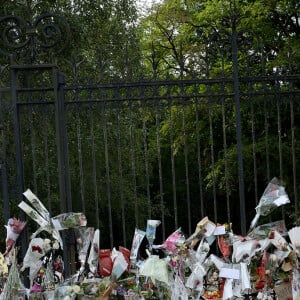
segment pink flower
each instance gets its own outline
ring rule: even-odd
[[[20,234],[24,228],[26,224],[27,223],[14,217],[9,219],[7,225],[5,226],[7,230],[6,243],[6,253],[7,253],[13,248],[16,241]]]
[[[32,287],[30,291],[31,293],[38,292],[42,292],[43,289],[42,289],[41,285],[35,282]]]
[[[8,219],[8,226],[10,226],[13,232],[17,234],[20,234],[24,228],[26,224],[26,222],[15,218],[15,217]]]

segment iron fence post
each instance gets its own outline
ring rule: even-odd
[[[8,220],[10,215],[10,208],[8,196],[8,182],[7,175],[6,154],[6,146],[5,135],[4,131],[3,118],[1,104],[1,98],[0,100],[0,124],[1,138],[0,136],[1,141],[0,142],[2,147],[1,152],[1,160],[0,164],[1,174],[2,187],[3,207],[4,220],[6,224]]]
[[[54,68],[53,71],[55,101],[56,138],[58,165],[58,168],[60,205],[61,213],[71,212],[72,208],[70,185],[69,165],[68,160],[67,138],[66,135],[65,109],[64,88],[65,81],[63,75],[59,72],[57,68]],[[71,262],[70,262],[72,239],[70,230],[66,232],[62,231],[63,245],[64,243],[63,249],[65,272],[65,276],[68,277],[71,275]]]
[[[18,100],[18,79],[17,75],[18,73],[18,69],[14,67],[14,60],[12,55],[10,56],[11,72],[11,95],[13,107],[14,115],[14,138],[16,153],[16,164],[17,172],[16,170],[17,180],[17,200],[19,203],[23,201],[24,183],[23,157],[23,153],[21,137],[20,126],[20,118]],[[27,250],[27,246],[28,236],[26,228],[22,233],[21,238],[21,256],[25,257]],[[29,286],[28,269],[24,274],[24,285],[28,287]],[[22,220],[26,220],[26,215],[23,210],[20,213]]]

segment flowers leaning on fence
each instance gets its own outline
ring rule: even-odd
[[[7,264],[10,265],[11,263],[11,255],[10,255],[15,246],[15,244],[19,236],[23,230],[26,224],[26,222],[20,220],[14,217],[9,219],[7,225],[5,225],[7,231],[6,242],[6,250],[4,254],[4,255],[7,259]]]
[[[299,226],[288,230],[282,220],[256,226],[257,218],[247,235],[243,236],[233,233],[232,224],[221,224],[212,222],[206,216],[198,222],[194,233],[187,238],[180,227],[159,245],[154,244],[156,229],[160,224],[160,220],[147,220],[146,231],[135,228],[131,250],[119,245],[118,249],[100,249],[100,230],[87,226],[87,221],[84,214],[69,212],[52,218],[34,194],[27,190],[25,194],[33,207],[23,203],[19,206],[42,227],[33,235],[22,264],[22,269],[30,268],[30,287],[27,291],[28,299],[63,300],[110,300],[114,299],[135,300],[152,300],[156,299],[173,300],[179,299],[188,300],[210,299],[219,300],[248,299],[279,300],[300,300],[300,294],[300,250]],[[77,251],[77,270],[68,278],[62,276],[64,267],[61,253],[59,233],[66,228],[71,228],[75,232]],[[21,281],[15,258],[14,249],[9,274],[4,269],[2,277],[6,286],[0,285],[0,299],[25,299],[25,291]],[[256,212],[258,216],[268,214],[277,207],[286,203],[288,198],[283,188],[271,181]],[[48,239],[44,235],[37,237],[42,231],[46,231]],[[218,253],[214,254],[215,245]]]

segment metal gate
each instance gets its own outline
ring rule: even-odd
[[[1,197],[5,223],[11,215],[19,215],[18,203],[23,200],[23,193],[28,187],[42,200],[53,216],[62,212],[79,211],[86,213],[89,225],[101,230],[101,247],[110,247],[121,245],[129,247],[135,227],[144,228],[147,219],[160,219],[162,224],[158,231],[158,240],[163,241],[169,233],[180,227],[188,234],[192,233],[197,222],[205,216],[216,222],[232,222],[236,232],[244,234],[254,214],[254,209],[267,183],[275,176],[283,179],[292,202],[290,210],[298,214],[298,208],[297,157],[299,153],[300,75],[290,73],[242,77],[238,74],[237,53],[233,48],[233,76],[221,76],[217,78],[148,80],[133,82],[114,82],[102,84],[67,84],[56,63],[46,64],[16,64],[12,56],[9,66],[2,69],[2,76],[10,76],[10,87],[0,88],[1,158]],[[65,233],[65,243],[73,244],[72,235]],[[279,216],[292,223],[292,218],[281,211]],[[25,254],[27,238],[25,233],[22,241]],[[29,223],[27,231],[34,230]],[[252,68],[249,62],[249,75]]]

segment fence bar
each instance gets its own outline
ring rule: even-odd
[[[131,168],[132,175],[133,189],[133,194],[135,209],[135,222],[137,227],[139,227],[139,208],[137,196],[137,192],[136,163],[135,159],[137,158],[135,156],[136,152],[135,147],[134,128],[133,120],[132,115],[132,103],[130,103],[129,112],[129,116],[130,122],[129,126],[130,126],[129,130],[130,136],[130,148]]]
[[[95,145],[94,126],[94,121],[93,112],[91,108],[89,109],[90,113],[89,115],[90,123],[90,130],[91,144],[91,148],[92,168],[93,184],[94,192],[94,196],[95,214],[95,218],[96,228],[99,229],[99,200],[98,193],[97,174],[97,168],[95,150]]]
[[[42,107],[43,131],[43,139],[44,147],[45,167],[45,173],[47,186],[46,191],[47,189],[47,207],[49,212],[53,211],[51,209],[51,192],[50,185],[51,187],[50,181],[49,162],[49,156],[48,137],[48,127],[46,113],[46,109],[45,111],[46,106],[45,105]],[[44,93],[43,96],[41,97],[44,97]]]
[[[103,103],[102,108],[102,123],[103,131],[104,149],[105,161],[106,181],[106,185],[107,197],[108,213],[109,227],[110,245],[112,249],[114,244],[113,233],[113,229],[112,210],[111,195],[110,178],[109,157],[108,142],[107,133],[107,129],[106,112],[105,103]]]
[[[195,102],[195,106],[196,126],[196,138],[197,152],[197,156],[198,176],[198,180],[200,204],[200,213],[201,219],[203,218],[205,214],[204,209],[203,189],[202,169],[201,154],[200,134],[199,123],[199,106],[198,97],[196,97]],[[195,84],[194,89],[194,90],[197,88]]]
[[[290,97],[290,114],[291,134],[291,139],[292,145],[291,150],[292,152],[293,180],[294,199],[295,203],[295,215],[298,215],[299,207],[298,207],[297,188],[297,182],[296,163],[296,158],[295,149],[296,145],[295,130],[295,126],[294,109],[294,105],[292,97]]]
[[[3,109],[2,104],[5,101],[2,101],[2,94],[0,91],[0,122],[1,140],[0,142],[2,147],[1,152],[1,160],[0,164],[2,183],[2,187],[3,207],[3,211],[5,224],[7,224],[8,220],[10,217],[10,208],[8,194],[8,185],[7,170],[6,143],[7,145],[6,138],[4,128]]]
[[[17,182],[17,190],[18,202],[22,202],[23,200],[24,185],[23,166],[23,152],[21,140],[20,121],[20,112],[19,110],[17,90],[18,86],[18,80],[17,76],[18,72],[22,70],[22,69],[19,70],[11,67],[11,93],[12,101],[14,109],[14,139],[16,152]],[[22,247],[21,248],[21,254],[23,258],[26,254],[27,248],[27,230],[24,230],[22,234],[21,243]],[[25,213],[21,210],[21,215],[24,220],[26,219]],[[29,284],[28,277],[24,284],[26,285]],[[13,63],[13,59],[11,56],[11,66]]]
[[[124,245],[126,248],[126,220],[125,207],[124,192],[123,173],[122,160],[121,143],[121,139],[120,118],[120,111],[118,107],[117,109],[116,117],[117,125],[117,143],[118,163],[119,184],[120,197],[121,205],[122,220],[123,240]]]
[[[173,202],[174,220],[174,224],[175,228],[173,229],[177,229],[179,225],[178,222],[178,210],[177,201],[176,182],[176,175],[175,164],[174,145],[173,126],[173,116],[171,102],[169,99],[169,105],[168,109],[169,113],[169,120],[170,126],[169,130],[170,142],[170,149],[171,163],[172,183],[172,192]],[[168,91],[168,95],[169,93],[171,91]]]
[[[158,173],[159,179],[159,194],[161,210],[162,234],[162,239],[165,240],[165,218],[164,203],[164,199],[163,180],[162,165],[161,154],[160,135],[160,124],[158,110],[158,103],[156,103],[155,110],[155,117],[156,135],[157,155],[158,165],[158,169],[159,175]]]
[[[145,111],[145,101],[142,101],[142,109],[143,137],[143,146],[145,170],[146,182],[146,192],[147,198],[148,214],[148,218],[151,219],[151,213],[152,215],[151,206],[151,202],[150,185],[149,166],[149,160],[147,138],[146,116]]]
[[[213,127],[211,102],[209,98],[208,108],[209,122],[210,147],[211,167],[210,166],[211,174],[213,199],[213,205],[214,221],[217,222],[218,220],[217,202],[216,191],[216,187],[215,168],[215,163],[214,144],[214,140]],[[211,87],[212,86],[207,87],[210,89]]]
[[[232,35],[231,39],[232,47],[233,76],[234,80],[234,94],[236,117],[236,127],[237,145],[238,167],[239,194],[240,207],[240,211],[241,233],[242,235],[246,235],[246,218],[245,205],[244,182],[243,158],[242,147],[242,134],[241,121],[240,98],[239,82],[238,59],[238,52],[237,39],[236,20],[233,20],[232,27]]]
[[[186,120],[185,111],[186,107],[184,103],[182,109],[182,121],[184,149],[184,156],[185,174],[186,194],[187,207],[188,219],[188,228],[189,236],[192,232],[191,211],[190,190],[189,169],[188,160],[188,144],[187,139],[186,124]]]
[[[37,169],[36,156],[36,151],[35,135],[33,123],[34,123],[33,118],[33,107],[30,105],[30,127],[31,146],[32,165],[33,182],[34,192],[38,195],[37,179],[37,175],[36,173]]]
[[[223,136],[223,140],[224,160],[224,167],[225,179],[226,199],[227,220],[228,224],[229,223],[231,222],[230,205],[229,189],[228,176],[228,169],[227,152],[227,148],[226,129],[226,123],[225,108],[225,104],[224,97],[222,97],[222,120]],[[225,86],[221,87],[224,88],[224,87]]]
[[[79,114],[79,106],[80,105],[76,104],[76,115],[77,139],[77,144],[78,160],[79,170],[80,188],[81,208],[83,213],[85,213],[86,212],[85,201],[84,180],[83,164],[82,153],[82,146],[81,127],[81,120]],[[77,97],[77,92],[75,96]]]

